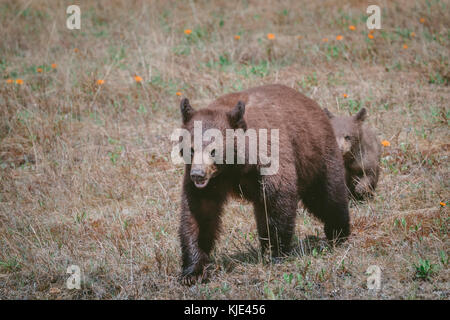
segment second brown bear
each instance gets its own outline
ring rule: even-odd
[[[352,116],[335,116],[330,111],[325,108],[324,110],[331,120],[338,145],[343,155],[346,172],[346,184],[352,196],[357,199],[361,199],[373,196],[379,177],[379,164],[381,152],[380,143],[373,130],[364,123],[368,113],[364,107],[356,114]]]

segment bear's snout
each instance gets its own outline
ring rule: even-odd
[[[206,176],[206,171],[200,168],[192,168],[190,172],[190,175],[191,179],[194,183],[197,188],[202,188],[206,186],[208,182],[209,178],[208,180]]]
[[[203,169],[199,169],[195,168],[197,169],[192,169],[190,173],[192,179],[196,180],[197,179],[204,179],[206,175],[206,173]]]

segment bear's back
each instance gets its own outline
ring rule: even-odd
[[[213,109],[222,109],[225,111],[229,111],[234,108],[238,101],[243,101],[246,105],[244,118],[248,127],[257,129],[261,128],[274,129],[274,128],[293,129],[299,128],[307,124],[311,125],[318,124],[319,128],[324,123],[329,123],[318,105],[312,100],[295,90],[286,86],[277,84],[272,84],[251,88],[241,92],[231,93],[218,98],[207,107]]]
[[[322,164],[323,160],[332,157],[339,152],[336,143],[334,134],[329,119],[317,103],[295,90],[283,85],[274,84],[251,88],[245,91],[227,94],[213,101],[207,108],[212,109],[220,109],[224,112],[232,110],[240,100],[246,104],[244,118],[248,129],[268,129],[269,144],[270,146],[270,130],[279,129],[279,135],[280,167],[285,163],[295,162],[298,171],[304,168],[314,168],[310,163]]]

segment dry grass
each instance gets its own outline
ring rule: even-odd
[[[89,299],[141,298],[148,299],[261,299],[360,298],[449,299],[449,268],[448,209],[439,204],[449,200],[449,78],[450,18],[449,1],[380,1],[383,10],[382,27],[370,40],[364,22],[366,1],[293,1],[178,1],[80,1],[83,19],[80,32],[65,29],[65,7],[62,1],[10,1],[0,2],[0,254],[0,298]],[[275,81],[294,87],[336,113],[353,112],[365,105],[369,111],[369,121],[391,145],[384,148],[381,180],[374,200],[351,205],[353,233],[349,241],[333,251],[323,248],[317,238],[324,238],[321,224],[299,208],[296,231],[296,252],[279,264],[266,263],[258,254],[258,242],[250,205],[231,201],[224,215],[223,233],[213,255],[212,281],[189,288],[178,285],[180,251],[177,237],[180,185],[183,168],[171,164],[169,134],[179,123],[177,91],[190,98],[193,106],[200,107],[221,94]],[[66,268],[73,263],[81,267],[84,277],[82,290],[65,290]],[[382,289],[377,292],[367,291],[365,271],[372,264],[382,268]],[[7,79],[23,79],[23,84],[7,83]],[[143,82],[135,83],[134,75],[142,76]],[[275,38],[269,41],[267,33],[273,33]],[[183,30],[192,29],[188,37]]]

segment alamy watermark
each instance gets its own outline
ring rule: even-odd
[[[72,30],[76,29],[77,30],[81,30],[81,8],[77,5],[71,5],[67,7],[66,12],[69,15],[66,21],[66,25],[68,29]],[[366,10],[366,13],[369,14],[368,18],[366,22],[367,28],[371,30],[374,29],[381,29],[381,8],[377,5],[369,5]]]
[[[261,175],[273,175],[277,173],[279,168],[279,129],[270,129],[270,143],[268,140],[268,129],[260,129],[258,130],[250,128],[245,131],[242,129],[225,129],[225,140],[221,130],[214,128],[207,129],[203,133],[202,121],[194,121],[194,131],[192,140],[191,132],[186,129],[178,128],[173,131],[170,137],[171,141],[179,143],[173,146],[171,154],[171,159],[174,164],[186,163],[187,164],[208,164],[212,162],[216,164],[249,164],[257,164],[261,166],[260,171]],[[267,152],[270,145],[270,154]]]
[[[367,279],[367,288],[370,290],[375,290],[377,291],[381,289],[381,269],[379,266],[375,265],[370,265],[365,273],[370,276]]]
[[[66,285],[67,289],[80,289],[81,287],[81,270],[79,266],[75,265],[71,265],[67,268],[66,273],[70,274],[69,278],[66,281]]]
[[[366,24],[367,28],[371,30],[374,29],[381,29],[381,10],[379,6],[377,5],[371,5],[367,7],[366,12],[368,14],[370,14],[366,22]]]
[[[66,12],[69,16],[66,21],[66,27],[71,30],[77,29],[77,30],[81,29],[81,10],[79,6],[77,5],[71,5],[67,7]]]

